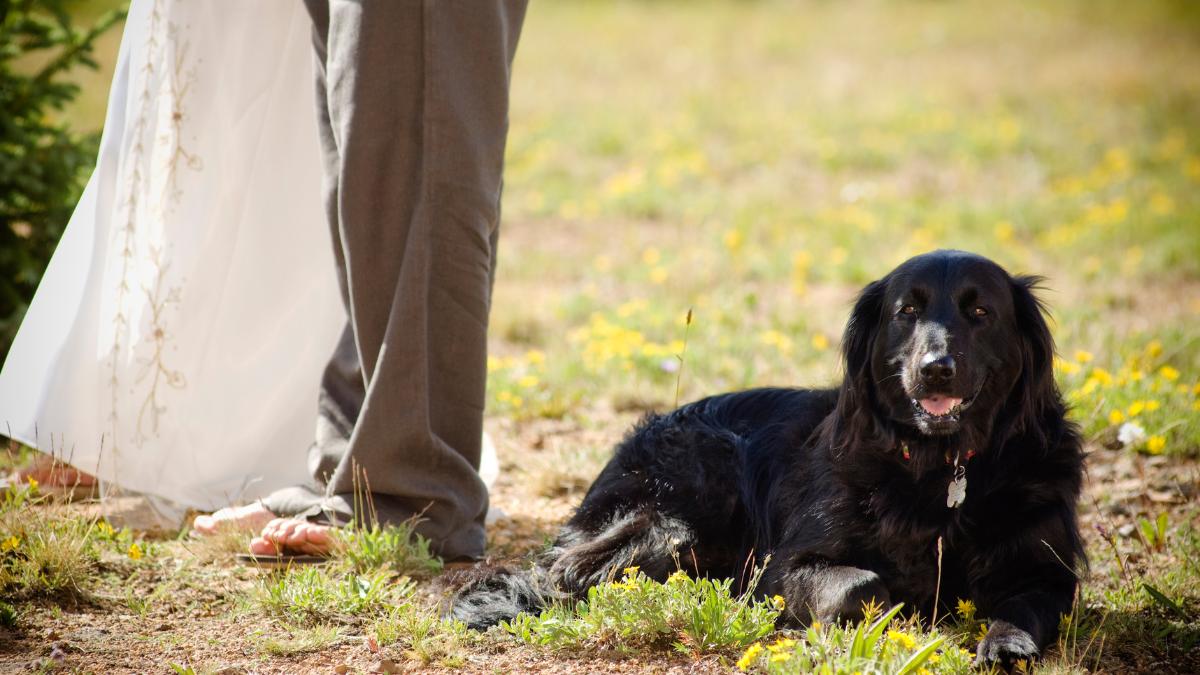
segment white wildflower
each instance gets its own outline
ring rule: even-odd
[[[1135,422],[1126,422],[1119,427],[1117,438],[1123,447],[1134,447],[1139,446],[1146,441],[1147,436],[1146,432],[1142,426]]]

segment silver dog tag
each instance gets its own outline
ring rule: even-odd
[[[965,501],[967,485],[965,466],[958,466],[956,461],[954,479],[949,483],[946,503],[948,508],[958,508]]]

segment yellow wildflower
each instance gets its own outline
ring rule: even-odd
[[[928,662],[931,664],[936,664],[940,662],[941,658],[940,654],[935,652],[929,655]]]
[[[1136,400],[1128,408],[1127,413],[1130,418],[1135,417],[1145,410],[1145,402],[1141,400]]]
[[[771,599],[771,604],[779,611],[783,611],[786,607],[786,603],[784,598],[780,595],[774,595]]]
[[[736,253],[742,246],[744,239],[742,232],[736,229],[730,229],[725,232],[722,237],[723,244],[731,252]]]
[[[793,652],[787,651],[772,654],[768,660],[773,663],[784,662],[790,660],[793,656]]]
[[[1158,435],[1153,435],[1146,441],[1146,449],[1149,454],[1157,455],[1162,453],[1165,447],[1166,443],[1165,437]]]
[[[1119,410],[1114,410],[1110,412],[1108,419],[1109,419],[1110,424],[1114,425],[1119,424],[1124,421],[1125,417],[1123,413]]]
[[[0,552],[8,552],[17,549],[20,545],[20,539],[14,535],[11,536],[0,544]]]
[[[517,383],[521,388],[532,388],[538,386],[539,380],[537,376],[529,374],[520,378]]]
[[[127,552],[130,559],[135,560],[140,560],[143,556],[143,552],[141,548],[137,543],[132,543]]]
[[[1080,366],[1074,362],[1055,357],[1053,361],[1054,368],[1065,374],[1070,375],[1074,374],[1080,371]]]
[[[661,259],[661,253],[657,247],[649,247],[642,252],[642,260],[645,264],[650,266],[657,265]]]
[[[542,365],[545,361],[545,354],[542,350],[533,349],[525,353],[525,360],[532,365]]]
[[[1150,197],[1149,206],[1151,213],[1162,216],[1171,215],[1175,210],[1175,202],[1169,195],[1162,193],[1155,193]]]
[[[737,661],[736,665],[739,670],[744,672],[754,663],[763,651],[763,646],[759,643],[755,641],[743,654],[741,658]]]
[[[987,635],[988,631],[988,627],[987,623],[981,623],[976,638],[977,641],[983,641]]]
[[[773,346],[785,355],[790,354],[793,346],[792,340],[785,334],[777,330],[770,329],[761,333],[759,337],[760,342],[766,345]]]
[[[959,599],[957,602],[957,614],[964,620],[968,621],[972,620],[976,612],[976,607],[973,601],[969,599]]]
[[[829,339],[823,334],[818,333],[813,335],[811,342],[814,349],[818,351],[823,351],[829,348]]]
[[[111,537],[115,532],[113,527],[105,520],[101,520],[96,523],[96,529],[99,535],[103,537]]]
[[[1160,402],[1156,400],[1147,400],[1145,403],[1145,412],[1152,412],[1158,410],[1161,406]]]
[[[1160,340],[1151,340],[1146,347],[1146,354],[1151,358],[1155,358],[1162,354],[1164,348]]]
[[[1093,354],[1087,351],[1081,350],[1077,350],[1074,355],[1075,360],[1080,363],[1087,363],[1093,360],[1094,356]]]
[[[819,632],[823,629],[823,624],[819,621],[814,621],[808,626],[811,630]]]
[[[887,640],[905,648],[906,649],[911,649],[915,647],[916,643],[915,639],[906,633],[894,630],[889,630],[887,633]]]
[[[632,577],[636,576],[639,572],[641,566],[632,566],[624,568],[623,572],[626,577]]]
[[[794,639],[786,638],[782,638],[767,647],[768,650],[773,653],[778,653],[786,650],[790,650],[795,646],[796,642]]]
[[[34,478],[30,476],[31,477],[27,477],[27,481],[29,488],[32,492],[37,492],[39,486],[39,482]]]
[[[668,272],[663,266],[655,266],[650,273],[650,281],[655,284],[663,284],[668,278]]]
[[[1167,380],[1172,381],[1177,380],[1181,373],[1176,369],[1168,365],[1165,365],[1160,368],[1158,372],[1161,377]]]

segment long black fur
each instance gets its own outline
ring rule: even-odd
[[[623,440],[554,544],[532,571],[489,573],[463,587],[452,603],[452,613],[477,629],[543,606],[550,598],[577,598],[632,564],[659,581],[680,567],[689,573],[744,579],[747,566],[771,558],[756,593],[785,597],[789,624],[856,618],[864,601],[903,602],[924,617],[951,611],[956,599],[972,599],[991,628],[978,647],[979,660],[1006,662],[1035,655],[1056,636],[1060,615],[1070,611],[1077,583],[1076,568],[1085,562],[1075,514],[1084,462],[1078,430],[1069,422],[1052,374],[1053,341],[1034,291],[1036,278],[1014,278],[983,257],[941,250],[912,259],[861,292],[843,335],[844,379],[838,389],[760,389],[714,396],[644,420]],[[955,382],[943,382],[945,392],[965,399],[978,392],[954,422],[930,429],[912,399],[937,393],[915,379],[922,355],[939,347],[961,361]],[[954,472],[950,456],[966,464],[967,498],[960,508],[948,507],[945,497]],[[940,592],[937,550],[939,537],[943,545]]]

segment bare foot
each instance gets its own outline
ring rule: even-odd
[[[324,555],[329,553],[333,546],[333,541],[330,535],[331,527],[293,518],[276,518],[265,525],[260,536],[250,541],[250,552],[259,555],[276,555],[283,553],[314,555]]]
[[[198,515],[193,522],[193,532],[204,535],[211,535],[224,528],[249,531],[256,531],[278,517],[259,502],[256,502],[241,506],[223,508],[210,515]]]
[[[96,479],[92,475],[85,473],[46,454],[38,454],[30,465],[17,471],[15,477],[17,481],[24,483],[32,480],[46,487],[59,487],[63,488],[80,487],[90,487],[96,484]]]

